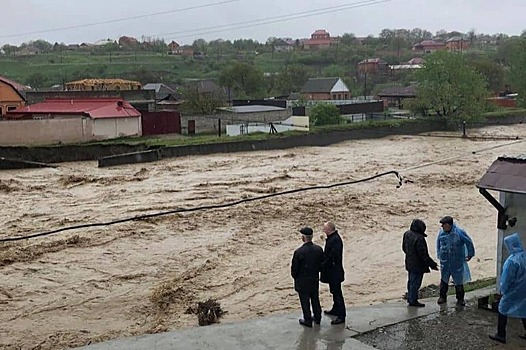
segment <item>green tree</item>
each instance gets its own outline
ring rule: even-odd
[[[324,68],[323,71],[322,75],[326,77],[343,77],[345,74],[345,69],[341,66],[336,64],[332,64]]]
[[[499,64],[488,59],[482,58],[470,62],[470,64],[477,71],[484,76],[489,90],[495,92],[501,91],[504,87],[505,83],[505,75],[504,68]]]
[[[222,69],[219,78],[220,85],[230,88],[238,98],[262,98],[265,94],[265,85],[263,72],[257,67],[255,65],[244,62],[236,62],[229,65]]]
[[[277,91],[281,94],[288,94],[292,92],[299,92],[303,86],[307,81],[311,75],[311,70],[307,66],[299,64],[286,66],[277,76],[276,79],[275,87]]]
[[[418,100],[415,104],[428,110],[435,112],[437,116],[443,117],[449,119],[460,119],[467,120],[479,118],[484,110],[488,93],[485,84],[484,78],[472,67],[468,65],[465,59],[462,55],[440,51],[427,56],[424,66],[421,70],[417,72],[416,78],[419,83],[418,92]]]
[[[526,105],[526,37],[522,37],[517,43],[511,55],[510,60],[510,65],[511,65],[509,74],[511,85],[512,83],[512,89],[518,93],[518,97],[522,105]]]
[[[339,109],[335,105],[331,104],[323,103],[319,103],[314,106],[311,111],[309,115],[311,124],[317,126],[326,125],[341,124],[343,121]]]
[[[182,112],[186,114],[197,115],[210,115],[216,113],[218,107],[224,106],[225,97],[218,93],[205,93],[199,92],[197,85],[193,84],[188,84],[184,89],[182,94],[184,99],[184,103],[182,105]]]

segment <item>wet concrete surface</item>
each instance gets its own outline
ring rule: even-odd
[[[271,316],[240,323],[223,324],[194,328],[185,330],[135,337],[96,344],[81,348],[88,350],[137,350],[141,349],[162,350],[182,349],[187,350],[220,350],[224,349],[233,350],[266,350],[270,349],[281,350],[372,350],[375,349],[352,338],[357,333],[350,330],[343,325],[331,325],[328,317],[323,317],[321,325],[315,325],[311,329],[299,325],[297,314]]]
[[[466,307],[444,308],[437,313],[399,323],[391,326],[379,328],[372,332],[356,336],[355,339],[381,350],[388,349],[412,350],[417,349],[442,350],[461,349],[465,350],[486,349],[526,349],[526,341],[518,337],[525,333],[520,320],[509,318],[507,330],[508,334],[506,346],[489,339],[488,335],[496,333],[497,313],[485,310],[478,309],[475,302],[470,302]]]
[[[348,308],[346,325],[330,325],[330,317],[323,317],[321,325],[316,325],[312,328],[304,328],[297,323],[301,312],[260,318],[242,322],[221,324],[129,338],[94,344],[81,348],[87,350],[133,350],[144,349],[167,350],[176,349],[195,350],[218,349],[239,350],[243,349],[258,350],[268,349],[279,350],[326,350],[423,349],[428,350],[477,349],[526,349],[526,341],[517,336],[524,333],[520,320],[510,318],[508,326],[508,345],[502,345],[489,339],[488,335],[496,332],[497,313],[477,308],[477,298],[494,293],[494,286],[465,294],[470,301],[466,307],[456,307],[454,298],[449,298],[447,305],[436,305],[436,298],[421,300],[426,303],[426,307],[420,308],[408,307],[405,301],[392,301],[381,304]]]

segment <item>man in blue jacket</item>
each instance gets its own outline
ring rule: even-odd
[[[465,306],[464,294],[464,281],[466,265],[465,262],[470,261],[475,254],[475,250],[472,240],[464,230],[454,224],[453,218],[449,216],[445,216],[440,221],[442,228],[439,233],[437,239],[437,256],[440,261],[441,279],[440,283],[438,304],[443,304],[447,302],[448,283],[451,276],[455,285],[457,304]]]
[[[498,312],[499,310],[497,332],[495,335],[490,335],[491,339],[498,341],[502,343],[506,343],[506,329],[508,316],[522,319],[523,326],[526,332],[526,253],[523,249],[519,235],[516,233],[505,238],[504,242],[510,254],[504,264],[500,281],[501,298],[499,302]],[[526,334],[520,337],[526,340]]]

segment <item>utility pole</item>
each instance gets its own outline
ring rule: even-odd
[[[367,100],[367,71],[365,71],[364,78],[364,100]],[[366,68],[367,70],[367,67]]]

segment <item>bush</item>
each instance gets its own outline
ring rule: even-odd
[[[342,117],[341,117],[339,109],[335,105],[329,104],[317,104],[311,109],[310,116],[311,124],[317,126],[326,125],[341,124],[343,121]]]

